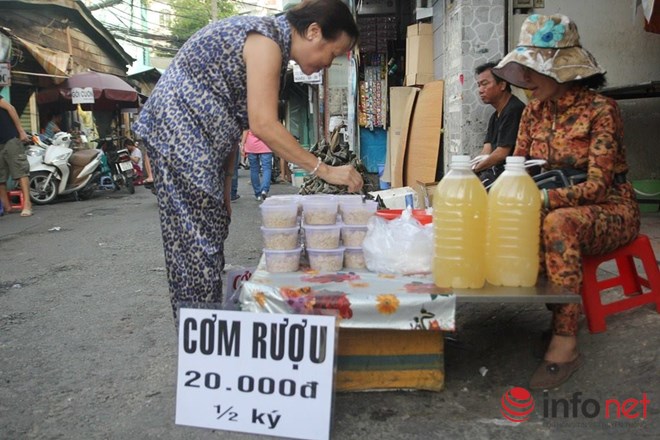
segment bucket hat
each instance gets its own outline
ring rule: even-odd
[[[558,82],[563,83],[586,78],[598,74],[604,74],[605,70],[599,65],[591,54],[581,46],[577,26],[569,17],[559,14],[548,16],[533,14],[526,19],[522,26],[517,47],[505,56],[492,71],[495,75],[516,86],[523,88],[529,88],[529,84],[525,81],[523,67],[527,67],[543,75],[549,76]]]

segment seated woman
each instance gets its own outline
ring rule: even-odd
[[[541,232],[541,265],[551,282],[580,295],[582,281],[581,256],[608,253],[634,240],[639,232],[640,216],[632,185],[626,179],[627,172],[621,115],[615,101],[593,91],[605,84],[604,71],[589,52],[581,47],[576,24],[564,15],[543,16],[534,14],[527,18],[522,27],[518,46],[504,58],[492,72],[512,84],[530,90],[532,98],[522,115],[514,154],[547,161],[546,169],[570,168],[587,171],[587,181],[567,187],[542,191],[543,209]],[[543,361],[531,378],[530,389],[552,389],[564,383],[584,362],[577,346],[578,319],[581,311],[581,304],[553,304],[552,336]]]
[[[46,126],[44,133],[45,139],[52,140],[55,134],[61,131],[60,125],[62,120],[62,114],[50,114],[49,121]]]

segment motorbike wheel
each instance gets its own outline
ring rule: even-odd
[[[134,194],[135,193],[134,178],[135,177],[127,177],[125,178],[126,184],[126,186],[130,194]]]
[[[31,173],[29,177],[30,198],[33,203],[40,205],[47,204],[53,201],[57,195],[57,190],[56,181],[52,178],[49,183],[48,180],[50,173],[45,171],[39,172]]]

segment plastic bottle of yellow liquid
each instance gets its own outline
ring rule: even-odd
[[[506,159],[505,169],[492,186],[488,195],[488,217],[486,259],[488,283],[499,286],[520,287],[534,286],[537,280],[539,265],[540,216],[541,201],[539,189],[524,168],[525,158],[511,156]]]
[[[469,156],[452,156],[449,171],[437,186],[433,199],[433,217],[435,248],[433,267],[433,276],[435,284],[440,287],[453,288],[482,288],[485,282],[485,260],[487,197],[486,190],[471,169]]]

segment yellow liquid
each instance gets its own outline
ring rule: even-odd
[[[453,288],[482,288],[485,282],[485,261],[487,194],[482,184],[471,171],[467,171],[466,176],[447,174],[438,185],[433,200],[433,216],[435,249],[433,265],[433,276],[435,284],[440,287]]]
[[[540,212],[540,193],[532,178],[525,173],[521,175],[508,174],[506,170],[491,187],[488,197],[489,208],[488,217],[486,260],[486,278],[489,283],[498,286],[519,287],[530,287],[536,284],[539,266]]]

